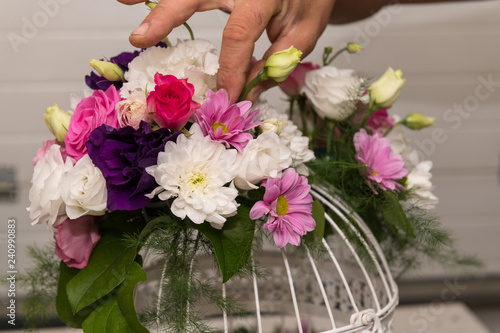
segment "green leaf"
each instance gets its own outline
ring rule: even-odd
[[[117,302],[120,310],[122,314],[125,318],[129,326],[134,329],[134,332],[149,332],[140,322],[137,315],[134,305],[134,294],[135,288],[138,283],[142,281],[146,281],[147,277],[146,273],[138,263],[134,262],[131,266],[129,273],[126,279],[120,287],[117,294]]]
[[[320,242],[323,238],[325,233],[325,213],[323,205],[318,201],[313,201],[312,204],[312,215],[316,223],[316,226],[314,230]]]
[[[407,217],[405,212],[400,203],[397,196],[393,193],[388,191],[384,191],[384,201],[381,207],[383,216],[386,221],[392,225],[402,230],[406,235],[414,238],[415,236],[413,228],[410,222]]]
[[[238,213],[235,216],[228,218],[221,230],[213,228],[209,223],[205,223],[198,225],[192,223],[193,227],[198,230],[210,241],[213,246],[214,250],[223,278],[223,283],[227,282],[230,278],[244,266],[250,258],[255,229],[255,221],[251,220],[249,216],[250,209],[245,205],[241,204],[238,209]]]
[[[62,260],[60,263],[60,273],[58,283],[57,293],[56,298],[56,308],[58,315],[63,322],[70,327],[75,328],[81,328],[83,322],[87,316],[79,313],[75,315],[73,314],[66,292],[66,287],[68,282],[81,271],[76,268],[72,268],[67,266]]]
[[[83,269],[67,283],[66,290],[69,302],[74,314],[108,294],[124,281],[137,252],[135,247],[126,247],[120,235],[116,235],[110,229],[109,233],[104,231],[98,243],[94,249],[86,267]]]

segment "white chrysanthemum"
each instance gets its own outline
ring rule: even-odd
[[[263,132],[274,132],[279,136],[280,142],[288,147],[290,151],[292,159],[292,167],[294,167],[298,173],[307,176],[309,173],[308,169],[305,165],[306,162],[310,161],[315,158],[313,151],[309,149],[309,138],[302,135],[302,132],[298,128],[288,117],[285,113],[280,113],[265,103],[261,103],[257,106],[261,109],[261,121],[263,124],[259,126],[260,130]],[[269,117],[263,119],[262,114]]]
[[[73,167],[74,160],[68,156],[64,162],[59,145],[52,145],[47,151],[44,157],[38,161],[34,168],[34,172],[31,181],[32,185],[29,191],[30,206],[28,209],[30,218],[33,220],[32,224],[48,223],[49,229],[53,231],[55,227],[66,219],[65,212],[65,205],[61,196],[61,185],[68,173]]]
[[[99,168],[95,167],[88,155],[84,155],[74,166],[68,173],[61,185],[61,196],[66,206],[66,215],[71,219],[76,219],[84,215],[102,216],[106,212],[107,196],[106,182]]]
[[[168,48],[158,47],[154,47],[147,49],[129,63],[129,68],[125,75],[125,79],[129,82],[125,82],[119,94],[126,99],[130,93],[136,90],[146,91],[153,91],[155,86],[154,79],[155,73],[160,73],[164,75],[173,75],[180,79],[187,78],[189,83],[194,84],[195,92],[193,99],[198,102],[202,102],[205,98],[208,89],[215,90],[216,86],[216,75],[218,68],[218,57],[215,53],[216,49],[215,45],[205,40],[197,39],[196,40],[178,41],[177,45]]]
[[[239,192],[232,185],[224,186],[233,180],[238,170],[237,157],[237,149],[226,149],[223,144],[214,142],[208,137],[204,136],[198,124],[193,124],[190,130],[192,134],[189,138],[184,135],[180,134],[176,142],[167,142],[164,152],[160,152],[158,156],[158,164],[146,169],[148,173],[155,177],[156,182],[160,185],[151,195],[157,194],[161,200],[167,200],[171,198],[175,198],[170,208],[173,214],[183,219],[187,216],[196,224],[200,224],[206,221],[216,228],[221,229],[227,217],[236,214],[238,205],[235,200]]]
[[[422,161],[411,170],[407,176],[407,190],[413,190],[413,194],[416,195],[410,201],[424,209],[430,210],[435,208],[436,204],[438,203],[438,199],[431,191],[433,188],[431,180],[432,175],[430,171],[433,165],[431,161]]]
[[[305,94],[313,106],[319,117],[337,120],[343,120],[353,113],[356,107],[356,100],[360,99],[363,100],[361,86],[362,80],[355,74],[353,70],[345,69],[340,69],[330,66],[326,66],[319,69],[309,71],[306,75],[304,85],[301,90],[301,93]]]
[[[238,154],[239,166],[239,172],[235,180],[235,184],[238,188],[246,190],[254,189],[258,188],[257,184],[261,182],[264,178],[273,177],[278,177],[282,171],[290,166],[292,162],[291,153],[289,148],[281,142],[277,134],[273,132],[264,132],[255,139],[249,141],[242,154]]]

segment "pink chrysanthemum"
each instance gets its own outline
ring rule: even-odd
[[[200,126],[205,136],[210,136],[212,140],[219,142],[224,143],[227,149],[231,145],[241,153],[246,144],[253,138],[251,134],[245,132],[261,124],[260,122],[253,122],[259,113],[259,110],[250,110],[252,103],[247,101],[231,104],[226,91],[222,89],[215,93],[209,90],[207,93],[207,99],[192,117]]]
[[[268,220],[264,225],[264,229],[268,229],[272,234],[277,247],[283,247],[288,243],[298,246],[301,241],[300,237],[304,235],[309,231],[314,230],[316,224],[312,216],[312,197],[309,193],[310,189],[306,177],[300,175],[292,168],[285,170],[281,178],[269,178],[262,184],[266,189],[263,200],[256,203],[250,211],[250,219],[257,219],[269,213]]]
[[[372,185],[377,185],[383,190],[392,190],[390,191],[404,190],[403,186],[396,181],[408,175],[408,171],[404,166],[404,162],[401,155],[393,153],[389,140],[378,135],[368,135],[364,129],[362,129],[354,135],[354,144],[356,151],[356,158],[360,164],[366,166],[366,175]],[[375,187],[374,192],[377,193]]]

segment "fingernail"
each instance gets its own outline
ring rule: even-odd
[[[144,22],[136,29],[130,34],[133,35],[145,35],[149,28],[149,23],[145,22]]]

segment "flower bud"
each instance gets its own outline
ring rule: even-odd
[[[43,116],[47,126],[51,132],[51,133],[55,135],[57,141],[62,143],[65,139],[66,134],[69,126],[71,115],[67,112],[61,109],[58,104],[54,104],[54,105],[45,109],[45,113]]]
[[[402,123],[404,125],[409,128],[414,130],[418,130],[427,127],[433,126],[435,121],[435,118],[422,115],[422,114],[417,113],[413,113],[408,115],[407,116]]]
[[[351,53],[357,53],[361,51],[362,49],[361,45],[360,45],[356,43],[348,43],[347,47],[346,47],[348,52]]]
[[[118,81],[123,81],[123,76],[124,74],[122,69],[117,65],[113,63],[106,61],[100,61],[95,59],[91,59],[89,63],[97,72],[100,75],[106,79],[113,82]]]
[[[277,52],[273,54],[269,57],[265,63],[263,71],[262,79],[270,79],[278,83],[285,81],[289,74],[294,70],[298,63],[300,63],[300,58],[302,54],[302,51],[298,50],[292,46],[285,50]]]
[[[379,108],[387,108],[393,105],[400,93],[402,88],[406,82],[406,79],[401,78],[403,74],[401,70],[394,71],[392,68],[389,68],[379,79],[370,86],[368,90],[371,102]]]
[[[146,3],[145,4],[152,10],[156,7],[158,3],[151,1],[146,1]]]

